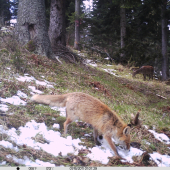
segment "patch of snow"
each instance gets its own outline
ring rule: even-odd
[[[144,125],[142,126],[146,129],[148,129],[150,128],[146,125]]]
[[[60,112],[60,116],[66,117],[66,107],[49,107],[52,109]]]
[[[143,154],[143,150],[142,152],[141,150],[136,148],[130,147],[130,151],[128,152],[127,152],[123,150],[119,150],[119,154],[128,161],[128,162],[133,163],[133,161],[132,157],[135,156],[139,156]]]
[[[116,75],[116,73],[112,72],[117,70],[112,69],[103,69],[104,71],[109,73],[115,76],[119,77],[121,76]]]
[[[26,102],[22,100],[17,96],[12,96],[12,97],[4,99],[5,98],[0,98],[0,101],[7,103],[9,103],[15,105],[26,105]]]
[[[17,94],[18,96],[23,98],[27,98],[28,96],[24,93],[19,90],[18,89]]]
[[[58,124],[54,124],[53,127],[54,128],[60,129],[60,125]]]
[[[54,86],[52,85],[47,85],[49,84],[45,85],[49,88],[54,88]]]
[[[28,76],[30,75],[26,73],[26,74],[23,75],[25,76],[20,76],[17,78],[15,78],[19,81],[26,82],[36,81],[34,82],[38,85],[47,86],[49,88],[55,88],[53,87],[55,86],[51,85],[51,83],[45,80],[43,81],[36,80],[33,76]],[[54,84],[56,83],[52,83]]]
[[[47,162],[43,162],[43,161],[37,159],[36,162],[38,165],[38,166],[45,167],[55,167],[55,164],[52,164]]]
[[[106,149],[108,150],[104,149],[100,148],[102,147],[97,146],[95,148],[94,146],[91,150],[90,148],[91,153],[87,154],[87,158],[88,157],[92,160],[99,161],[103,164],[107,164],[109,161],[108,157],[112,157],[113,156],[110,151],[111,150]]]
[[[94,67],[97,67],[97,64],[91,60],[87,59],[87,61],[86,59],[84,63],[90,65]]]
[[[39,90],[36,90],[35,86],[28,86],[28,88],[32,90],[34,92],[33,95],[35,93],[42,94],[43,92]]]
[[[28,146],[32,147],[35,149],[40,149],[45,151],[56,156],[61,152],[62,156],[66,156],[69,153],[76,155],[78,154],[78,149],[86,149],[86,147],[78,144],[82,141],[78,138],[79,139],[72,139],[71,135],[66,138],[61,137],[61,136],[60,132],[56,132],[52,130],[48,130],[46,125],[44,124],[46,123],[37,123],[33,120],[29,122],[28,122],[23,126],[19,127],[18,131],[20,132],[18,136],[18,134],[15,128],[10,129],[8,130],[4,130],[2,125],[0,128],[1,133],[9,134],[8,135],[10,140],[14,142],[18,145],[22,145],[24,144]],[[114,156],[114,153],[110,148],[108,144],[105,140],[106,139],[102,139],[100,142],[102,143],[102,146],[96,146],[92,148],[90,148],[91,152],[86,156],[93,160],[98,161],[106,165],[109,161],[108,157],[110,157]],[[127,161],[131,163],[133,163],[133,161],[132,157],[135,156],[139,156],[143,154],[143,151],[140,150],[136,148],[130,147],[130,151],[126,151],[122,149],[119,147],[117,147],[118,152],[122,157],[126,159],[121,161]],[[35,160],[35,162],[31,161],[28,157],[25,156],[24,159],[18,159],[18,158],[14,156],[9,155],[6,157],[12,158],[14,161],[27,166],[53,166],[55,165],[50,163],[39,161],[41,160]],[[170,157],[166,155],[161,155],[157,153],[152,153],[154,154],[150,154],[152,159],[159,165],[157,166],[170,166]],[[33,140],[33,136],[35,139],[37,134],[39,134],[49,143],[44,143],[44,144],[37,142]],[[17,149],[9,142],[5,141],[1,141],[0,144],[1,145],[5,147],[8,147],[12,149]],[[55,123],[53,127],[57,126],[56,125]]]
[[[47,80],[44,80],[45,83],[47,83],[47,85],[46,86],[50,88],[54,88],[54,86],[53,85],[55,85],[55,83],[48,82]],[[52,84],[53,84],[53,85]]]
[[[36,82],[35,80],[36,84],[49,87],[50,88],[54,88],[54,86],[53,85],[49,85],[49,82],[48,81],[44,82],[46,81],[42,81],[36,80]]]
[[[0,163],[0,165],[6,165],[6,161],[4,161]]]
[[[94,67],[97,67],[97,64],[95,63],[90,63],[88,64]]]
[[[78,55],[84,57],[85,57],[84,53],[82,53],[78,52]]]
[[[0,104],[0,111],[6,112],[7,110],[8,112],[8,106],[4,104]]]
[[[36,84],[40,85],[45,86],[48,84],[42,81],[36,80],[36,82],[35,80]]]
[[[144,140],[143,141],[145,144],[150,145],[150,143],[148,141]]]
[[[35,81],[36,79],[32,76],[28,77],[27,75],[29,74],[25,74],[25,76],[20,76],[17,78],[16,78],[18,81],[27,82]]]
[[[158,167],[170,167],[170,156],[166,155],[162,155],[156,152],[152,153],[154,154],[150,154],[151,157],[154,161],[155,162],[157,163]]]
[[[6,148],[14,149],[17,153],[19,151],[18,147],[14,147],[13,144],[7,141],[2,140],[1,142],[0,140],[0,145]]]
[[[161,134],[157,133],[153,130],[147,130],[150,132],[154,135],[155,138],[164,143],[169,144],[170,144],[170,139],[168,138],[169,137],[164,134],[162,132]]]
[[[115,155],[113,151],[110,148],[110,147],[105,139],[99,140],[101,139],[98,139],[102,145],[100,146],[93,147],[91,150],[91,153],[87,155],[90,159],[97,161],[97,160],[104,164],[107,164],[109,161],[108,157],[111,157]],[[119,154],[121,157],[126,159],[127,160],[122,160],[122,162],[128,162],[133,163],[133,161],[132,157],[135,156],[139,156],[143,154],[143,150],[142,152],[141,150],[136,148],[130,147],[130,150],[129,151],[121,149],[120,147],[117,147],[117,150]],[[113,138],[112,140],[114,141]]]
[[[11,19],[10,21],[10,25],[13,25],[17,23],[17,19]]]
[[[86,134],[84,134],[84,136],[89,137],[92,135]]]
[[[33,119],[31,122],[27,122],[25,126],[23,127],[24,126],[19,127],[18,131],[20,131],[20,135],[17,135],[16,129],[14,128],[8,130],[4,130],[2,125],[0,128],[1,132],[5,133],[9,135],[9,139],[14,141],[17,145],[21,145],[25,144],[26,145],[34,148],[35,149],[41,149],[47,152],[56,156],[61,152],[63,156],[65,156],[69,153],[73,153],[76,151],[75,148],[81,149],[86,147],[79,145],[80,141],[81,143],[80,139],[72,139],[71,135],[66,138],[61,137],[61,136],[60,132],[56,132],[52,130],[47,130],[45,123],[36,123]],[[48,141],[48,145],[47,143],[43,144],[35,141],[31,138],[33,137],[37,138],[36,137],[37,134],[44,136],[42,137]],[[14,148],[12,144],[6,143],[8,144],[9,148],[13,149]]]

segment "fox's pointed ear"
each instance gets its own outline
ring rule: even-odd
[[[127,136],[128,135],[130,134],[130,127],[128,126],[124,128],[123,133],[123,134]]]

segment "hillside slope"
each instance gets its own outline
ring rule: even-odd
[[[90,58],[86,53],[76,53],[84,59],[84,64],[71,64],[61,60],[63,64],[58,63],[41,56],[36,55],[29,52],[25,49],[18,46],[13,40],[7,39],[0,44],[0,126],[1,130],[0,134],[0,147],[1,166],[16,166],[20,165],[27,166],[113,166],[170,166],[170,98],[170,87],[164,83],[157,80],[143,82],[142,76],[138,75],[135,79],[132,78],[130,68],[119,65],[111,64],[104,61],[96,62],[94,58]],[[30,98],[34,93],[43,94],[62,94],[70,92],[78,92],[76,91],[87,93],[99,99],[117,112],[126,123],[133,122],[133,118],[139,111],[140,126],[133,125],[131,131],[131,149],[130,153],[126,154],[120,152],[128,161],[114,160],[114,155],[107,146],[103,140],[103,147],[95,146],[93,139],[92,130],[89,125],[81,121],[74,123],[69,126],[68,136],[64,139],[63,135],[63,123],[65,120],[65,108],[52,108],[30,102]],[[66,147],[68,149],[61,149]]]

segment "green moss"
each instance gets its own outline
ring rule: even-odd
[[[0,54],[5,53],[9,54],[9,51],[5,48],[4,48],[0,50]]]
[[[55,114],[59,114],[59,112],[52,109],[48,106],[36,104],[35,106],[35,110],[40,113],[42,114],[45,113],[50,113],[51,115]]]
[[[34,52],[36,50],[36,46],[34,42],[31,40],[27,43],[26,48],[27,50],[31,52]]]
[[[157,150],[155,145],[151,144],[148,146],[154,151],[156,151]]]

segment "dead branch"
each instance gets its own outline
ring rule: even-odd
[[[63,59],[67,62],[68,62],[72,63],[77,64],[77,62],[83,63],[83,61],[84,59],[78,55],[76,54],[68,48],[62,45],[58,44],[56,46],[52,48],[53,52],[56,57],[57,61],[61,63],[61,60],[60,62],[59,57]]]
[[[97,47],[93,47],[85,45],[85,47],[89,49],[93,52],[93,51],[102,55],[106,55],[108,57],[111,62],[113,62],[113,59],[110,57],[109,53],[106,52],[96,48]]]
[[[162,99],[167,99],[167,98],[162,96],[158,94],[155,95]]]

